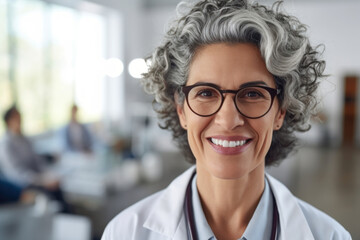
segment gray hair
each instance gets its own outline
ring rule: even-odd
[[[298,21],[295,17],[284,14],[279,10],[282,2],[276,2],[271,9],[257,3],[251,4],[244,0],[203,0],[193,5],[185,3],[178,4],[178,11],[183,7],[191,8],[174,21],[164,38],[164,41],[149,58],[151,62],[148,73],[144,74],[143,82],[145,91],[155,96],[154,107],[161,121],[160,127],[172,131],[174,139],[185,154],[190,162],[195,161],[187,140],[187,132],[181,127],[176,110],[176,104],[184,104],[184,97],[180,90],[187,80],[190,66],[196,50],[202,46],[215,43],[254,43],[260,51],[268,70],[274,77],[277,87],[281,89],[281,93],[278,98],[281,106],[286,112],[283,126],[280,130],[274,131],[271,146],[266,156],[266,165],[271,165],[286,157],[294,148],[297,142],[294,132],[298,131],[303,132],[310,129],[309,119],[316,113],[317,100],[316,93],[320,78],[324,77],[325,62],[319,59],[320,53],[317,47],[312,47],[306,34],[306,26]],[[175,102],[175,92],[179,97],[178,102]]]

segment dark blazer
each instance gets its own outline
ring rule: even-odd
[[[75,145],[75,144],[71,138],[70,132],[71,128],[69,123],[68,125],[66,125],[64,130],[65,132],[65,150],[70,151],[91,151],[92,147],[92,137],[90,133],[86,127],[82,124],[78,124],[81,129],[81,145],[80,147]]]

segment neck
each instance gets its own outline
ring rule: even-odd
[[[197,176],[197,186],[203,209],[207,220],[217,239],[232,239],[241,237],[247,226],[259,202],[264,189],[264,166],[260,166],[249,174],[237,179],[221,179],[210,175],[205,171],[198,171]]]
[[[8,128],[8,130],[11,134],[16,135],[21,135],[21,130],[18,128]]]

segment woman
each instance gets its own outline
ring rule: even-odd
[[[272,9],[256,4],[251,4],[244,0],[205,0],[195,4],[178,19],[167,33],[164,42],[152,56],[150,70],[145,76],[144,84],[147,91],[155,96],[156,108],[164,128],[171,130],[175,139],[190,161],[196,165],[174,180],[166,189],[143,200],[119,214],[107,227],[103,236],[103,240],[114,239],[258,239],[351,239],[350,234],[337,222],[318,210],[296,198],[280,183],[265,173],[265,167],[277,163],[288,155],[296,143],[294,132],[309,130],[308,120],[314,114],[316,105],[315,92],[326,64],[319,57],[319,51],[311,46],[305,34],[306,28],[295,18],[279,12],[280,3],[276,3]]]

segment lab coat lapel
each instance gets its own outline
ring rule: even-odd
[[[266,176],[269,182],[270,186],[275,198],[276,203],[278,208],[280,225],[280,240],[285,240],[289,239],[296,240],[303,240],[305,239],[310,240],[314,240],[312,233],[304,215],[298,203],[297,199],[284,185],[274,178],[267,174]]]
[[[186,223],[185,219],[185,215],[183,213],[178,227],[178,228],[175,233],[173,239],[174,240],[183,240],[188,238],[187,233]]]
[[[185,221],[183,212],[183,208],[185,196],[186,188],[189,182],[193,172],[195,171],[195,167],[193,166],[184,173],[177,178],[164,190],[162,194],[159,198],[154,204],[150,213],[143,226],[148,229],[155,232],[165,236],[170,239],[176,240],[180,240],[187,239],[187,235]]]
[[[162,193],[158,200],[153,205],[150,213],[143,225],[145,228],[162,235],[168,239],[177,240],[187,239],[187,234],[185,220],[183,212],[183,208],[186,188],[195,169],[194,166],[190,168],[183,174],[174,180]],[[312,233],[304,215],[299,205],[297,200],[285,186],[274,178],[267,174],[266,175],[268,180],[276,201],[279,213],[280,229],[279,240],[285,240],[289,239],[296,240],[301,240],[305,239],[310,240],[314,240]]]

